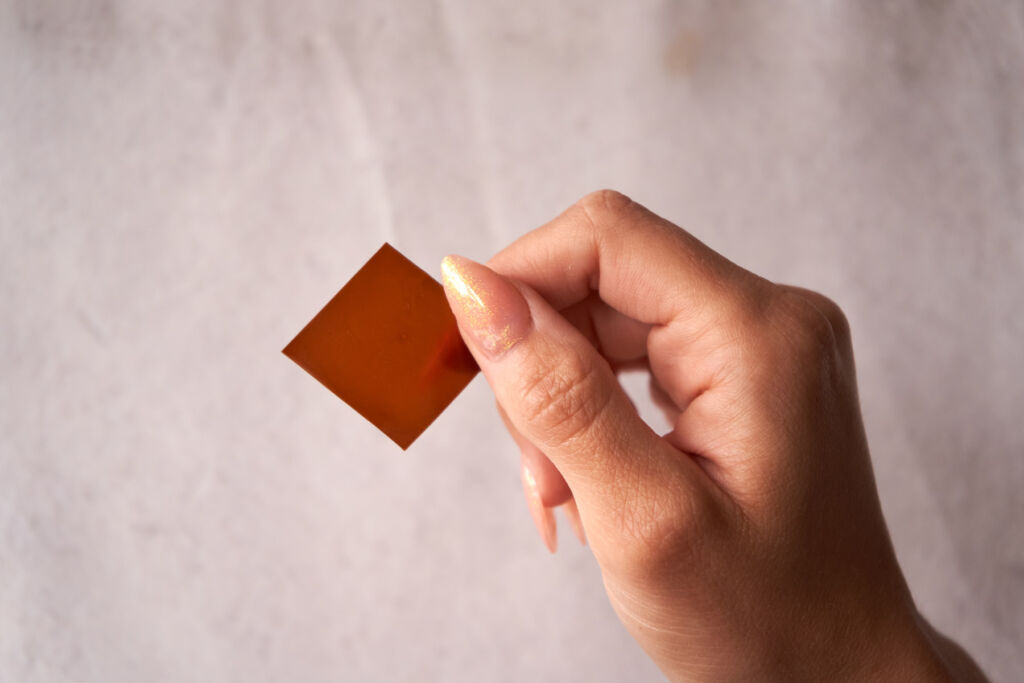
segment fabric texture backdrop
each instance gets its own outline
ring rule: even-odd
[[[660,675],[614,619],[591,555],[562,528],[562,550],[551,558],[537,538],[519,490],[518,457],[479,378],[405,454],[279,353],[286,342],[386,239],[430,272],[449,251],[483,259],[593,189],[613,186],[680,224],[738,263],[775,280],[820,289],[842,304],[852,322],[864,412],[883,503],[903,567],[924,615],[965,645],[996,679],[1014,680],[1024,668],[1024,295],[1024,2],[540,2],[284,2],[0,1],[0,681],[655,681]],[[642,377],[627,380],[649,415]]]

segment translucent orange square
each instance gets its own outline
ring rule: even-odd
[[[386,243],[296,336],[282,352],[395,441],[405,450],[440,414],[478,372],[477,365],[464,344],[440,284]]]

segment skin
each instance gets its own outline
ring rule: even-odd
[[[544,541],[554,550],[553,507],[568,503],[600,566],[610,602],[630,633],[671,680],[985,680],[966,653],[932,630],[917,611],[894,554],[880,507],[859,407],[849,326],[839,308],[822,294],[769,282],[733,264],[677,227],[617,193],[604,191],[586,196],[556,219],[516,241],[484,266],[451,256],[442,267],[446,290],[465,339],[494,391],[503,418],[522,452],[527,498]],[[615,378],[618,369],[649,368],[652,394],[672,422],[672,432],[660,436],[641,420]]]

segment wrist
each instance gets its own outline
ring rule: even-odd
[[[959,645],[934,629],[912,604],[908,609],[893,617],[889,628],[878,628],[857,651],[858,661],[849,668],[848,680],[897,681],[933,681],[965,683],[988,683],[988,679],[979,667]]]
[[[927,628],[927,623],[911,608],[891,612],[883,618],[869,619],[860,618],[833,622],[828,635],[823,637],[821,633],[807,642],[808,647],[791,649],[788,656],[780,656],[775,659],[776,666],[760,678],[767,680],[898,681],[957,681],[962,679],[954,676]]]
[[[865,646],[864,657],[863,680],[896,681],[956,681],[930,635],[927,624],[914,607],[907,612],[900,616],[893,629],[879,633]]]
[[[932,647],[942,661],[945,668],[949,674],[951,680],[966,683],[988,683],[989,680],[982,670],[966,651],[955,642],[938,631],[927,622],[923,617],[919,617],[922,628]]]

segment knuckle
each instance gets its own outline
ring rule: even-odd
[[[823,358],[834,358],[838,343],[837,335],[830,317],[816,305],[799,295],[791,292],[783,292],[779,298],[776,310],[779,317],[778,327],[782,330],[785,344],[789,355],[797,360],[804,361]]]
[[[698,553],[711,525],[709,509],[699,504],[690,497],[671,497],[645,492],[639,502],[620,513],[620,538],[624,539],[620,546],[618,571],[643,580],[652,580],[669,575],[690,564]]]
[[[526,377],[522,392],[522,408],[525,418],[534,428],[545,443],[552,446],[558,446],[574,441],[591,428],[611,400],[611,392],[604,382],[597,381],[600,368],[596,361],[578,352],[573,352],[560,359],[558,364],[538,367]]]
[[[617,191],[609,189],[602,189],[587,194],[576,202],[576,206],[581,210],[589,223],[596,230],[613,223],[624,214],[633,205],[633,201],[627,196]]]
[[[851,330],[849,321],[840,306],[831,299],[823,295],[819,295],[820,304],[819,308],[828,321],[837,340],[841,342],[849,340],[851,336]]]
[[[589,193],[580,199],[578,203],[582,206],[592,209],[618,211],[628,207],[633,204],[632,200],[624,194],[616,190],[604,188]]]

